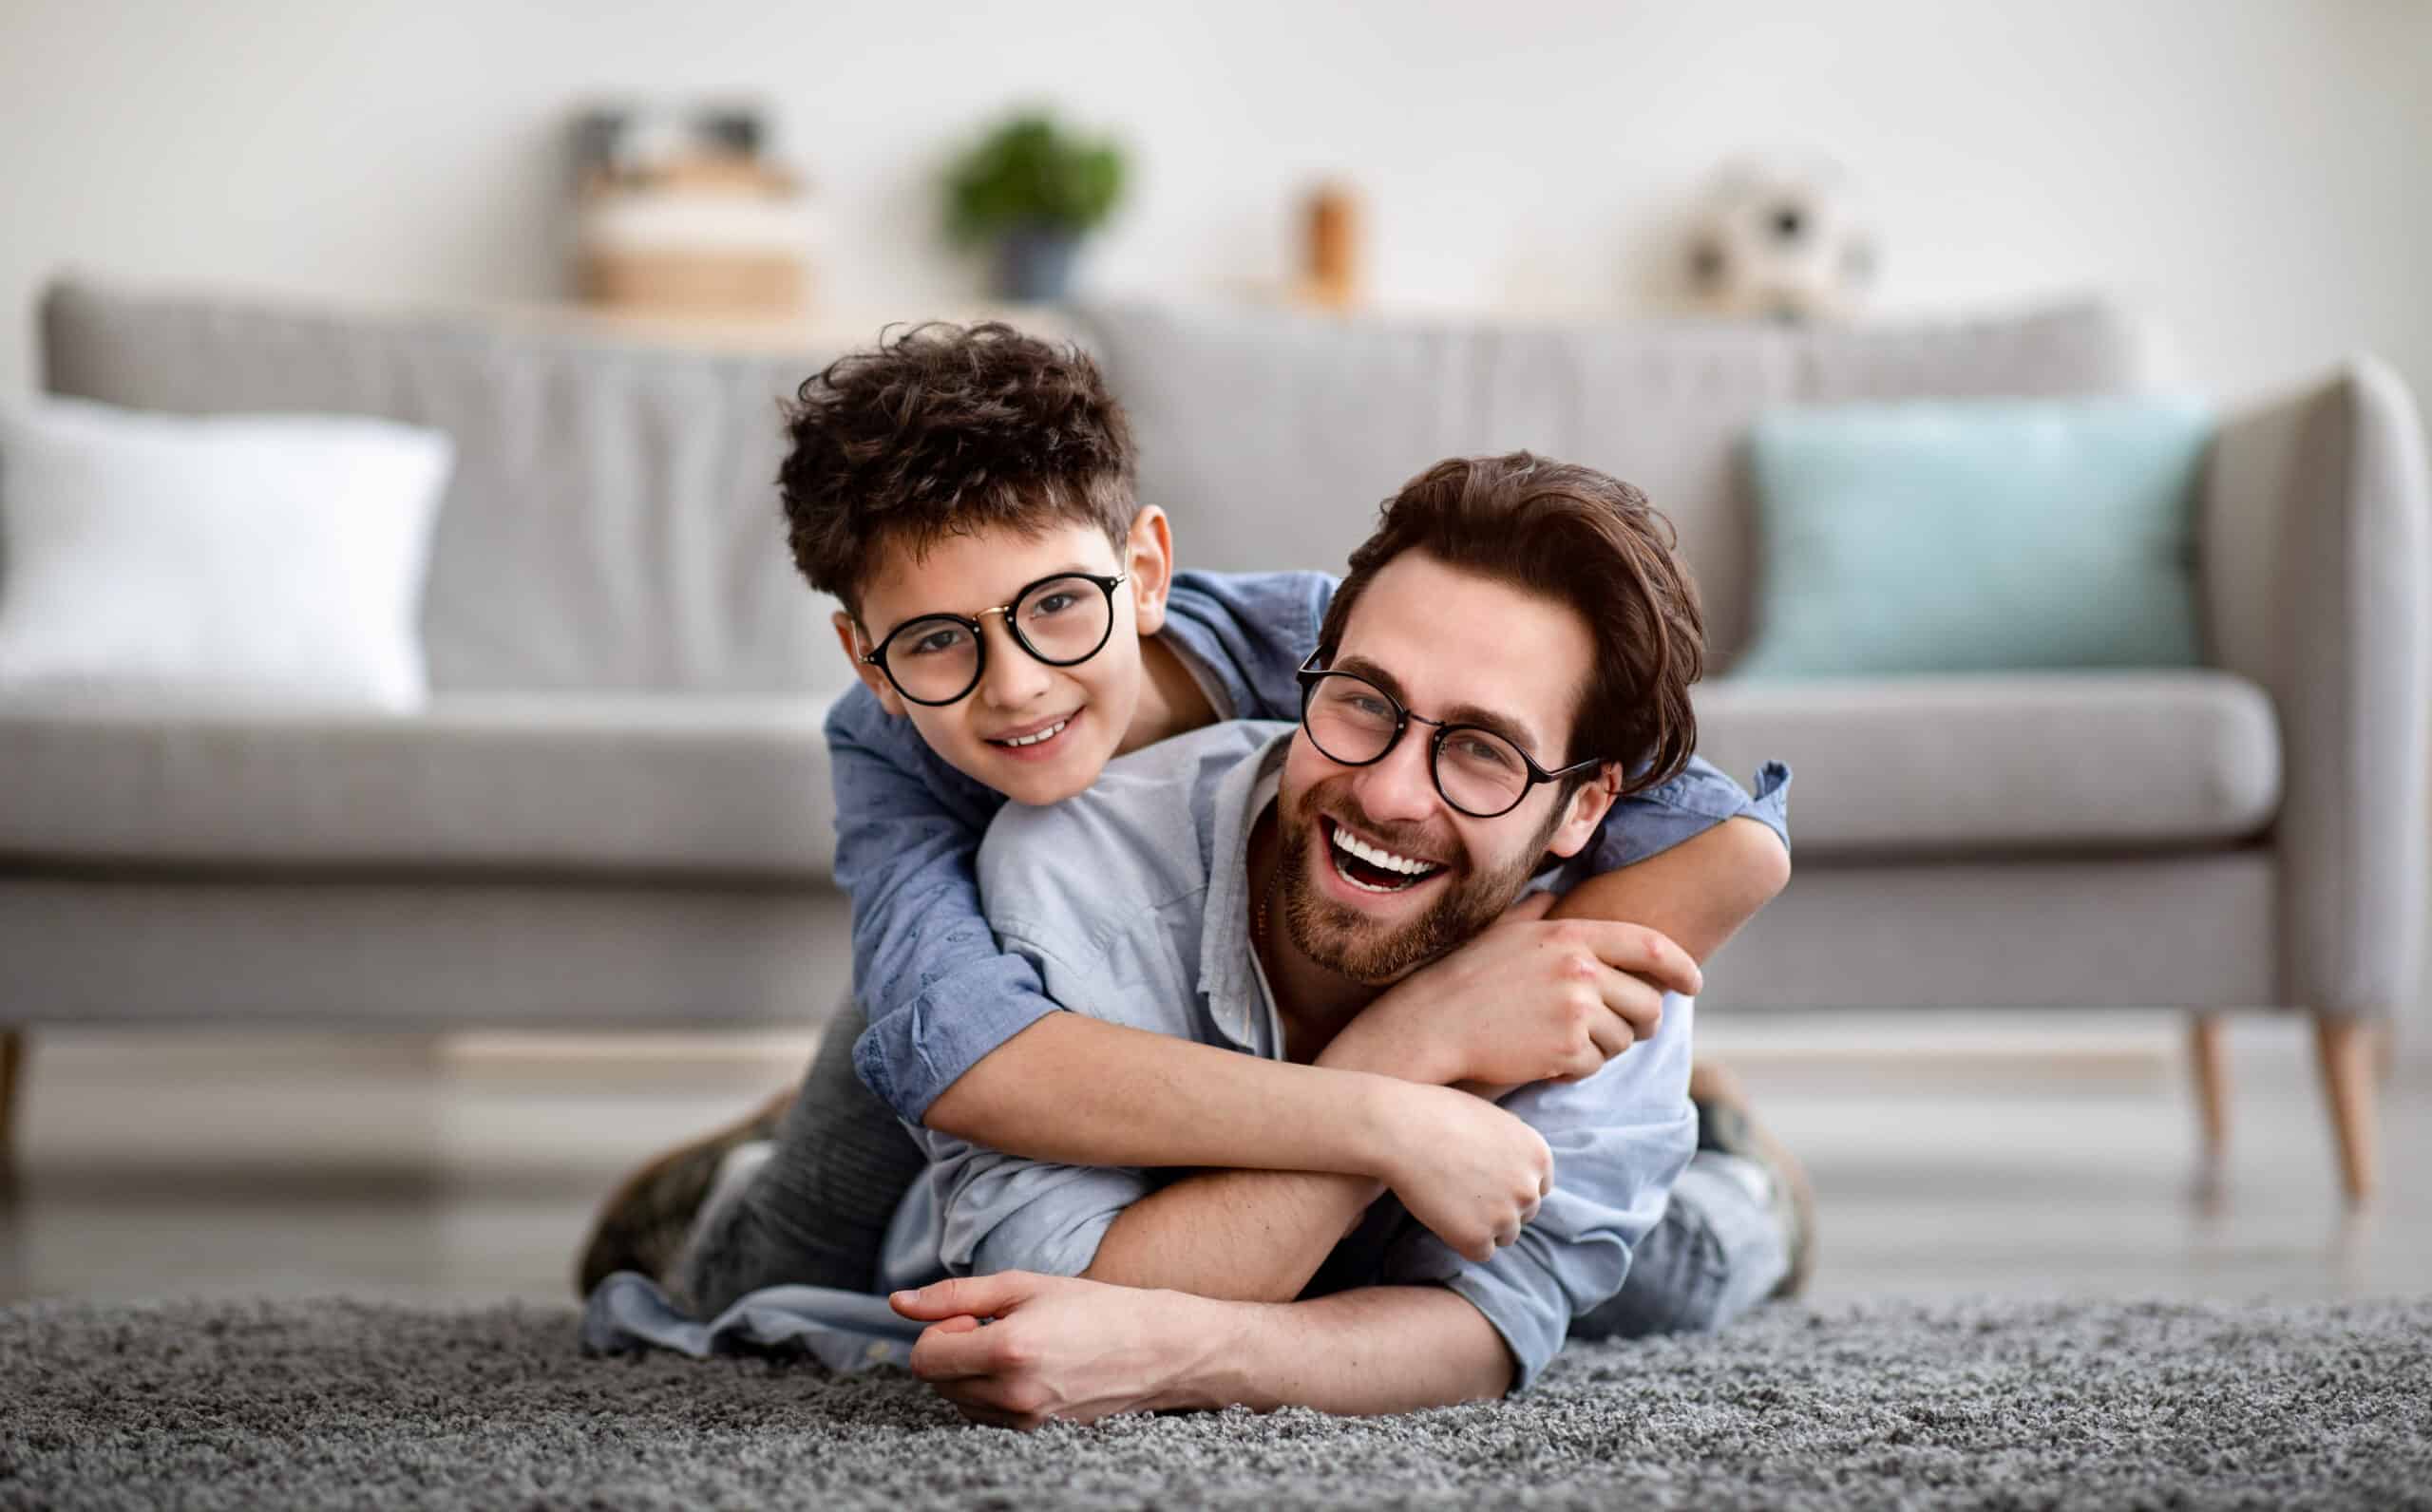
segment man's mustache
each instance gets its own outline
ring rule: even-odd
[[[1456,835],[1433,833],[1423,824],[1380,822],[1368,815],[1352,793],[1346,781],[1338,778],[1317,784],[1304,795],[1300,805],[1304,822],[1313,827],[1319,816],[1330,817],[1358,833],[1363,839],[1399,854],[1427,859],[1457,870],[1467,869],[1467,851]],[[1340,792],[1328,796],[1337,784],[1340,784]]]

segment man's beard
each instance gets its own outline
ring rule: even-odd
[[[1467,849],[1456,837],[1416,839],[1422,830],[1374,822],[1361,812],[1346,786],[1328,806],[1358,834],[1393,851],[1407,847],[1444,862],[1448,886],[1426,913],[1391,930],[1319,891],[1312,875],[1313,865],[1332,865],[1331,859],[1311,854],[1328,844],[1321,837],[1320,798],[1326,784],[1320,784],[1280,816],[1281,850],[1278,883],[1283,918],[1296,947],[1315,964],[1358,983],[1382,986],[1458,947],[1493,923],[1517,898],[1545,853],[1545,844],[1560,820],[1560,804],[1530,843],[1509,860],[1486,870],[1472,870]]]

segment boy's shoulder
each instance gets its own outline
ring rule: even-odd
[[[1292,675],[1313,651],[1339,580],[1327,573],[1301,571],[1244,574],[1195,572],[1177,573],[1168,602],[1166,636],[1191,662],[1223,718],[1287,718],[1297,716],[1297,686]]]

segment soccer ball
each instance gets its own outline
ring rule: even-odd
[[[1857,314],[1872,288],[1879,266],[1875,240],[1845,176],[1829,162],[1755,161],[1732,162],[1717,175],[1698,216],[1688,243],[1686,271],[1691,296],[1700,308],[1720,314],[1797,322],[1844,319]]]

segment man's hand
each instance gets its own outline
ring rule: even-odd
[[[1515,903],[1497,923],[1445,957],[1401,981],[1363,1011],[1319,1057],[1319,1065],[1376,1071],[1440,1084],[1464,1083],[1498,1088],[1541,1081],[1584,1079],[1659,1028],[1663,992],[1693,995],[1701,989],[1701,973],[1688,954],[1663,935],[1640,925],[1586,917],[1547,919],[1554,897],[1541,893]]]
[[[895,1311],[908,1318],[934,1322],[915,1344],[910,1368],[974,1422],[1028,1430],[1049,1421],[1090,1422],[1113,1414],[1188,1404],[1171,1399],[1176,1384],[1222,1345],[1221,1329],[1207,1326],[1212,1305],[1201,1298],[1067,1277],[1007,1272],[955,1279],[889,1296]]]

